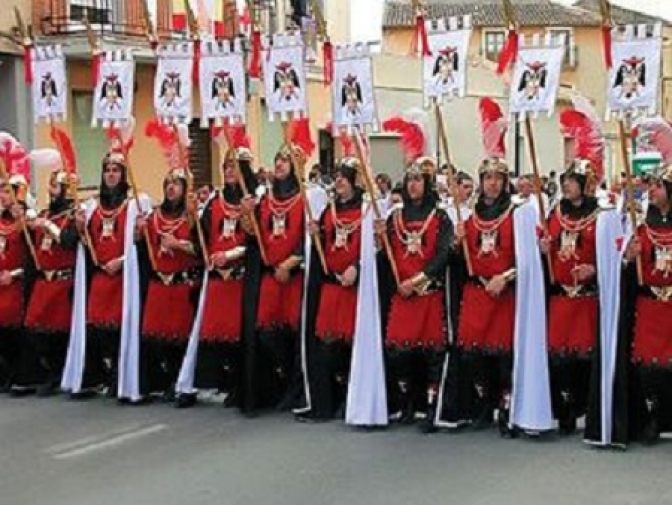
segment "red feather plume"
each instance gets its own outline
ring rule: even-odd
[[[69,174],[77,174],[77,166],[75,149],[72,140],[65,130],[52,126],[50,133],[51,138],[61,155],[64,165],[65,171]]]
[[[560,117],[561,128],[564,134],[574,139],[574,150],[576,158],[581,159],[588,160],[596,171],[596,177],[599,182],[604,178],[604,155],[605,143],[599,123],[582,112],[575,109],[566,109],[561,112]]]
[[[425,134],[423,128],[419,123],[407,120],[399,116],[394,116],[384,121],[382,125],[384,131],[399,133],[401,136],[400,140],[402,149],[409,164],[425,154]]]
[[[310,158],[312,155],[316,146],[315,142],[313,140],[311,135],[309,119],[304,117],[302,118],[293,120],[290,126],[291,130],[291,142],[301,148],[305,154],[306,158]]]
[[[230,147],[235,149],[242,148],[251,149],[251,142],[246,130],[245,124],[240,124],[232,125],[226,124],[222,126],[216,126],[213,124],[211,128],[211,136],[214,140],[223,139],[230,141]]]
[[[329,122],[325,125],[325,129],[330,132],[336,137],[336,134],[341,146],[341,153],[343,158],[348,157],[354,157],[356,153],[355,145],[351,138],[347,133],[344,128],[338,132],[334,133],[333,126],[333,122]]]
[[[505,138],[507,127],[502,110],[498,103],[489,98],[481,98],[479,106],[481,125],[481,134],[485,153],[488,158],[506,158],[506,151]]]

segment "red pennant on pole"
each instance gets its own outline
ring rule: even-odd
[[[517,30],[513,29],[510,29],[506,40],[498,59],[497,74],[500,75],[504,73],[510,66],[514,64],[518,56],[519,42],[519,36]]]
[[[196,84],[199,82],[200,69],[201,47],[201,40],[194,40],[194,51],[192,71],[192,82]]]
[[[261,74],[261,31],[255,28],[252,38],[252,53],[249,72],[251,78],[259,78]]]
[[[32,58],[32,45],[24,45],[24,79],[27,84],[33,84]]]
[[[610,69],[613,65],[612,48],[611,27],[607,25],[602,27],[602,37],[604,56],[606,66]]]
[[[323,44],[323,58],[324,62],[323,71],[324,73],[323,78],[325,86],[331,85],[333,81],[333,74],[334,70],[333,61],[333,46],[330,40],[325,40]]]

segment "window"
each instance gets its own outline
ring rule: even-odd
[[[573,31],[568,28],[554,28],[549,30],[549,32],[553,41],[559,41],[559,39],[564,38],[565,51],[563,59],[563,66],[568,67],[574,67],[576,64],[576,47],[574,43]]]
[[[484,37],[483,41],[484,43],[483,52],[486,59],[492,61],[496,61],[505,44],[506,38],[506,32],[499,30],[493,31],[489,30],[484,32]]]
[[[82,21],[88,17],[90,24],[105,25],[113,24],[113,12],[115,5],[119,3],[112,0],[70,0],[70,20],[75,21]]]
[[[83,91],[73,90],[72,95],[73,112],[72,125],[72,137],[75,144],[78,171],[81,179],[82,188],[98,187],[100,181],[101,161],[108,148],[108,144],[104,130],[100,128],[91,128],[91,120],[93,113],[93,96],[91,91]]]

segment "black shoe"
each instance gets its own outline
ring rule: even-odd
[[[330,420],[325,418],[312,415],[310,411],[306,412],[296,413],[295,412],[294,417],[297,422],[311,424],[315,424],[328,422]]]
[[[69,394],[69,398],[76,401],[85,400],[93,398],[97,396],[99,392],[99,388],[84,388],[77,392],[72,392]]]
[[[17,386],[13,385],[10,390],[10,397],[15,398],[22,398],[27,396],[34,395],[37,391],[37,387],[29,387]]]
[[[419,427],[421,433],[428,434],[437,433],[438,429],[435,422],[436,412],[436,405],[432,405],[427,408],[425,419],[422,420]]]
[[[44,384],[39,386],[36,391],[36,396],[44,398],[49,397],[55,395],[57,391],[57,387],[52,383],[47,383],[49,384]]]
[[[181,393],[177,395],[174,404],[175,408],[182,409],[190,408],[195,406],[197,402],[197,393]]]
[[[488,404],[485,398],[481,398],[477,403],[475,410],[476,414],[471,426],[473,430],[479,431],[483,430],[488,429],[492,426],[493,422],[494,414],[494,410],[491,405]]]
[[[518,434],[517,430],[510,422],[510,396],[508,393],[503,395],[498,411],[497,418],[497,423],[500,436],[507,438],[516,438]]]

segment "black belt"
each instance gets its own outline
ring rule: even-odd
[[[40,277],[49,282],[65,280],[71,280],[74,276],[74,269],[64,269],[60,270],[40,270]]]
[[[588,297],[596,297],[598,294],[598,290],[597,285],[593,284],[581,285],[571,286],[573,285],[566,285],[556,284],[551,287],[551,295],[571,298]]]
[[[639,288],[639,294],[643,296],[648,298],[653,299],[664,302],[672,302],[672,286],[643,286]]]
[[[230,280],[239,280],[243,278],[245,274],[245,266],[237,266],[239,267],[227,268],[223,268],[219,269],[215,268],[212,271],[212,279],[225,281]]]
[[[189,270],[169,273],[155,272],[152,275],[152,279],[158,281],[166,286],[177,285],[192,285],[199,280],[202,274],[198,269]]]

